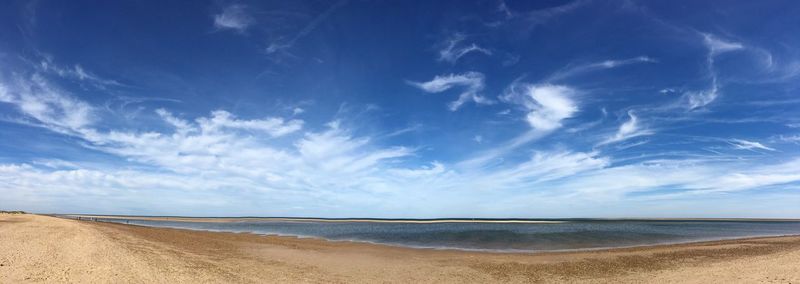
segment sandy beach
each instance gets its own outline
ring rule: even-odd
[[[45,216],[0,214],[0,283],[46,282],[69,283],[295,283],[434,283],[540,282],[713,283],[800,283],[800,237],[760,238],[594,251],[528,254],[475,252],[415,249],[347,242],[332,242],[321,240],[143,227],[110,223],[71,220]]]

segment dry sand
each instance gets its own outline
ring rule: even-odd
[[[0,215],[0,283],[44,282],[95,283],[184,283],[271,282],[358,283],[394,282],[404,283],[547,282],[726,283],[800,283],[800,237],[762,238],[583,252],[528,254],[492,253],[413,249],[367,244],[281,237],[267,237],[248,234],[203,232],[62,219],[35,215]]]

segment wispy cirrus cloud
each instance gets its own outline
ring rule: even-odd
[[[444,92],[453,88],[460,87],[464,89],[459,96],[458,99],[448,104],[448,108],[452,111],[456,111],[465,103],[471,101],[480,104],[492,104],[493,101],[479,94],[485,88],[485,78],[483,74],[478,72],[467,72],[460,74],[437,75],[431,81],[422,82],[408,81],[409,84],[422,90],[428,93],[439,93]]]
[[[686,214],[695,217],[725,212],[711,209],[721,197],[753,205],[752,198],[764,198],[763,206],[772,211],[747,211],[735,206],[735,214],[790,215],[800,213],[791,201],[800,201],[797,150],[794,91],[797,76],[796,43],[789,30],[754,36],[746,32],[787,24],[783,18],[745,30],[682,19],[677,18],[708,16],[689,8],[686,15],[659,12],[635,19],[618,7],[639,4],[580,1],[535,4],[501,1],[497,10],[486,15],[486,3],[465,4],[430,22],[461,33],[430,49],[431,35],[403,25],[381,26],[414,13],[403,8],[377,14],[379,21],[357,13],[339,13],[343,2],[295,4],[253,3],[238,11],[219,7],[196,32],[213,27],[218,33],[203,40],[221,40],[210,49],[197,46],[205,54],[214,54],[215,60],[195,62],[169,44],[150,45],[176,57],[163,65],[141,60],[132,65],[119,64],[152,55],[144,52],[104,64],[55,45],[46,46],[61,56],[76,56],[62,64],[45,57],[0,77],[0,122],[7,141],[0,142],[6,152],[0,159],[0,192],[3,204],[27,209],[140,214],[419,217],[465,216],[508,217],[631,216],[625,214]],[[179,71],[181,90],[123,87],[109,82],[99,70],[122,69],[121,78],[148,85],[164,76],[127,77],[136,67]],[[396,100],[398,73],[416,74],[432,72],[409,84],[454,111],[472,103],[483,106],[464,112],[441,111]],[[213,47],[225,43],[227,32],[246,34],[262,54],[215,53]],[[253,65],[264,65],[282,79],[271,82],[230,79],[250,76]],[[669,15],[677,23],[693,23],[698,27],[651,25],[657,15]],[[540,76],[538,81],[513,84],[504,91],[494,85],[521,77]],[[337,99],[369,110],[356,114],[336,109]],[[385,3],[357,2],[351,8],[394,8]],[[217,59],[232,63],[216,78],[212,64]],[[0,50],[1,63],[17,60],[13,50]],[[604,72],[622,79],[612,84],[595,81]],[[361,90],[382,90],[374,96],[345,94]],[[38,16],[39,28],[50,26],[47,12]],[[307,56],[309,64],[283,64]],[[635,72],[659,66],[659,74]],[[297,99],[313,100],[316,104],[291,103]],[[628,34],[621,42],[609,32]],[[41,34],[27,36],[53,44]],[[720,33],[704,34],[695,31],[709,28]],[[84,52],[110,52],[93,46]],[[522,6],[547,7],[523,12]],[[186,95],[178,93],[195,88],[202,90]],[[620,116],[610,121],[606,109]],[[425,8],[450,9],[438,4]],[[725,10],[737,14],[735,4]],[[718,99],[729,91],[731,99]]]
[[[298,119],[286,120],[281,118],[273,117],[262,119],[255,119],[247,120],[237,119],[232,113],[222,110],[217,110],[212,112],[210,117],[201,117],[196,120],[196,125],[187,121],[176,117],[165,109],[156,109],[156,113],[166,122],[175,127],[179,133],[187,133],[200,131],[208,133],[220,132],[226,129],[231,129],[262,132],[272,137],[278,137],[301,130],[304,121]]]
[[[644,196],[637,200],[656,200],[673,199],[681,197],[696,197],[718,193],[743,191],[796,182],[800,181],[800,176],[796,172],[800,167],[796,159],[774,164],[755,167],[749,167],[744,163],[731,162],[723,165],[703,160],[687,160],[658,160],[619,166],[606,167],[582,174],[580,178],[575,178],[554,186],[553,190],[560,191],[565,194],[572,191],[574,197],[598,201],[619,199],[633,194]],[[659,189],[670,189],[665,192],[659,192]]]
[[[800,135],[779,135],[777,138],[777,140],[784,142],[793,143],[800,143]]]
[[[578,112],[579,108],[572,98],[578,91],[568,86],[543,84],[530,84],[517,82],[509,86],[499,98],[503,102],[516,105],[526,112],[524,119],[531,129],[497,146],[481,152],[458,163],[461,168],[481,168],[514,150],[536,140],[541,138],[562,127],[562,121],[571,117]]]
[[[30,123],[51,129],[61,133],[72,133],[86,127],[95,120],[93,113],[94,107],[82,101],[63,94],[63,91],[52,85],[44,78],[37,73],[28,78],[18,76],[11,82],[0,82],[0,102],[12,104],[24,115],[24,119],[30,119]]]
[[[702,34],[704,46],[707,48],[708,52],[706,57],[708,73],[711,79],[710,85],[708,89],[699,91],[688,91],[683,94],[683,98],[687,109],[692,110],[706,106],[715,100],[719,95],[719,90],[720,86],[718,80],[718,75],[715,69],[715,58],[722,53],[743,49],[745,47],[740,43],[731,41],[727,41],[710,34],[705,33]]]
[[[775,149],[770,147],[766,146],[759,142],[751,141],[740,139],[732,139],[727,143],[730,143],[735,149],[748,150],[753,150],[755,149],[771,151],[775,151]]]
[[[616,133],[609,137],[604,141],[599,144],[602,145],[619,142],[633,138],[653,134],[653,131],[650,130],[643,127],[639,121],[639,119],[632,110],[627,113],[629,120],[621,124]]]
[[[510,188],[530,186],[541,184],[582,173],[607,167],[610,162],[610,158],[600,156],[596,153],[592,153],[561,151],[554,151],[550,152],[536,152],[526,161],[510,167],[501,169],[487,173],[483,180],[486,186],[492,186],[488,183],[496,182]]]
[[[500,26],[510,23],[508,22],[519,23],[525,30],[530,30],[536,27],[544,24],[558,17],[578,9],[586,5],[592,1],[589,0],[576,0],[566,4],[528,11],[521,11],[512,9],[505,1],[500,1],[497,7],[497,11],[504,17],[502,19],[496,22],[489,23],[489,26]]]
[[[714,35],[707,33],[702,33],[704,45],[709,49],[709,56],[708,60],[713,61],[713,57],[719,54],[724,53],[730,51],[739,50],[744,48],[743,44],[736,42],[723,40]]]
[[[159,130],[102,129],[97,120],[59,125],[52,121],[63,117],[59,110],[80,110],[55,104],[39,111],[18,107],[19,113],[45,128],[82,139],[85,147],[119,157],[139,166],[90,168],[76,162],[42,160],[32,164],[22,163],[0,164],[0,187],[11,204],[29,202],[31,194],[39,196],[65,196],[91,203],[73,203],[70,208],[84,208],[106,212],[139,212],[144,208],[150,212],[236,214],[321,214],[335,210],[334,216],[364,213],[353,208],[381,209],[384,216],[421,216],[399,212],[413,209],[420,214],[436,216],[436,211],[424,211],[443,203],[426,200],[412,202],[412,198],[426,194],[437,200],[449,200],[448,208],[473,208],[486,195],[466,194],[482,191],[521,201],[590,199],[599,202],[610,202],[634,194],[644,200],[750,190],[800,181],[797,160],[754,167],[737,159],[730,162],[698,160],[654,160],[618,166],[614,165],[614,159],[601,153],[564,150],[538,150],[520,161],[473,167],[467,165],[471,160],[456,161],[455,166],[435,160],[421,166],[404,166],[402,159],[415,155],[415,149],[399,146],[382,146],[369,136],[357,136],[339,120],[331,121],[321,129],[305,130],[303,121],[277,117],[242,119],[229,112],[216,111],[207,116],[185,119],[165,109],[155,110],[162,122],[171,128]],[[545,134],[560,128],[563,121],[578,112],[577,105],[571,98],[577,92],[566,86],[518,84],[514,95],[506,94],[505,101],[516,103],[542,121],[530,122],[531,133]],[[3,102],[19,106],[20,87],[3,82],[0,93]],[[620,138],[629,136],[641,129],[630,114],[631,119],[619,128]],[[51,87],[50,94],[75,103],[69,106],[90,105]],[[506,151],[533,140],[526,134],[508,143]],[[135,207],[104,207],[109,198],[122,200]],[[506,212],[507,208],[484,208],[484,213]],[[760,142],[738,143],[759,149]],[[242,193],[252,198],[253,204],[242,201]],[[292,207],[301,203],[305,209],[300,213]],[[275,205],[268,208],[260,206],[264,201]],[[672,189],[665,193],[659,191],[664,188]],[[494,157],[503,157],[499,150]]]
[[[84,69],[81,65],[77,64],[70,66],[63,66],[56,63],[53,59],[51,55],[45,54],[41,54],[41,60],[34,66],[40,73],[53,74],[66,79],[89,83],[89,84],[100,89],[104,89],[108,87],[120,87],[124,85],[117,81],[103,78]]]
[[[554,73],[544,80],[548,82],[557,81],[589,72],[602,70],[615,68],[628,65],[643,63],[656,63],[659,61],[647,56],[639,56],[631,58],[615,60],[606,60],[598,62],[568,66]]]
[[[492,55],[492,52],[488,49],[481,47],[474,43],[468,44],[463,43],[466,39],[465,35],[457,33],[446,39],[441,45],[442,47],[439,51],[439,55],[438,60],[454,64],[462,57],[470,53],[481,53],[487,55]]]
[[[248,6],[241,4],[231,4],[223,8],[221,12],[213,16],[214,22],[214,27],[219,30],[232,30],[243,34],[250,26],[256,23],[255,18],[250,14]]]
[[[231,188],[248,191],[262,191],[307,192],[297,194],[309,196],[328,192],[371,191],[378,187],[376,183],[390,183],[389,177],[399,178],[392,174],[402,172],[405,168],[394,165],[392,161],[412,155],[415,150],[400,146],[383,147],[374,143],[370,136],[355,136],[338,121],[332,121],[322,130],[299,133],[303,130],[304,120],[275,117],[243,119],[220,109],[208,115],[186,120],[161,107],[154,112],[168,128],[164,130],[134,130],[104,126],[101,120],[93,119],[97,108],[54,87],[43,78],[34,75],[30,78],[19,78],[13,86],[4,81],[0,82],[0,102],[15,106],[21,118],[30,124],[80,139],[85,148],[110,154],[153,170],[86,169],[73,162],[69,168],[57,167],[51,162],[35,164],[41,167],[24,164],[9,164],[0,166],[0,184],[7,189],[25,186],[6,179],[15,175],[19,181],[44,178],[50,181],[74,179],[60,187],[50,187],[51,191],[63,188],[75,193],[82,186],[92,186],[92,190],[84,190],[83,193],[101,194],[93,190],[111,190],[125,191],[151,187],[178,190],[197,190]]]

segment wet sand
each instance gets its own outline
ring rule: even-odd
[[[63,219],[45,216],[0,214],[0,283],[50,282],[103,283],[240,283],[307,283],[421,283],[551,282],[722,283],[800,283],[800,237],[760,238],[594,251],[532,254],[475,252],[415,249],[357,243],[229,233],[204,232]]]

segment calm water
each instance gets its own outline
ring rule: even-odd
[[[544,251],[620,247],[749,237],[800,234],[800,222],[732,221],[609,221],[605,220],[571,221],[556,224],[448,223],[425,224],[405,223],[322,222],[298,221],[190,222],[112,219],[99,218],[98,221],[125,223],[148,226],[231,232],[247,232],[257,234],[314,237],[337,241],[359,241],[412,247],[464,249],[469,250],[528,251]]]

